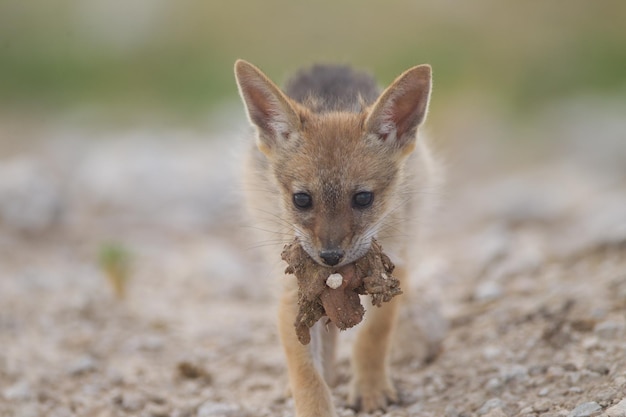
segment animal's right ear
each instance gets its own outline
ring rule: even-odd
[[[268,156],[272,151],[282,141],[289,140],[300,128],[300,118],[288,99],[276,85],[257,68],[253,65],[243,60],[238,60],[235,64],[235,74],[240,94],[244,103],[250,120],[258,129],[258,145],[260,150]]]
[[[419,65],[404,72],[385,90],[374,104],[365,122],[365,128],[370,133],[381,143],[393,149],[398,149],[405,155],[411,152],[415,147],[417,128],[425,120],[429,102],[431,86],[431,67],[427,65]]]

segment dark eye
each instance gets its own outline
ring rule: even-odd
[[[305,193],[295,193],[293,196],[293,202],[296,207],[300,209],[307,209],[311,207],[312,205],[312,198],[309,194]]]
[[[369,207],[373,202],[374,196],[372,192],[359,192],[354,195],[353,200],[353,207],[356,208],[363,209]]]

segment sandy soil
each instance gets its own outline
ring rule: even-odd
[[[232,138],[210,141],[186,132],[102,134],[59,128],[46,133],[44,141],[33,140],[16,145],[17,131],[4,131],[0,165],[0,416],[293,416],[293,404],[288,395],[284,364],[274,325],[276,288],[273,276],[259,264],[259,247],[269,243],[246,239],[251,233],[240,215],[235,183],[237,165]],[[577,126],[569,122],[550,124],[549,134],[569,139],[521,149],[505,141],[479,141],[450,145],[450,182],[411,291],[415,302],[406,305],[392,368],[402,402],[375,416],[464,416],[626,416],[626,126],[619,116],[612,119],[611,130],[596,129],[595,144],[588,144],[589,119]],[[108,241],[124,248],[132,257],[126,299],[116,299],[97,257]],[[346,407],[350,341],[355,333],[346,331],[338,365],[339,381],[334,393],[340,416],[363,416]],[[425,363],[424,341],[445,335],[442,352],[433,362]],[[280,263],[281,242],[276,242],[276,266]],[[599,116],[595,122],[601,128],[607,122]]]

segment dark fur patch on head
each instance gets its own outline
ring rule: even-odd
[[[376,100],[380,92],[375,80],[371,75],[365,72],[355,70],[348,66],[330,65],[322,65],[318,64],[309,68],[301,70],[288,81],[284,90],[289,97],[309,107],[313,112],[320,113],[339,111],[359,112]]]

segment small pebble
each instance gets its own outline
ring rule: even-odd
[[[586,350],[592,350],[599,346],[598,336],[594,336],[583,339],[581,346]]]
[[[496,408],[503,408],[506,406],[505,405],[501,399],[497,398],[492,398],[485,402],[482,406],[477,412],[478,415],[484,415]]]
[[[625,328],[624,324],[620,322],[612,321],[604,321],[597,324],[594,328],[594,332],[600,337],[604,339],[613,339],[623,335]]]
[[[494,300],[499,298],[503,295],[503,291],[502,287],[499,283],[492,281],[485,281],[478,285],[474,292],[474,299],[478,301],[485,302]]]
[[[488,346],[483,349],[482,354],[485,359],[489,361],[496,359],[497,357],[501,355],[501,350],[499,347],[495,346]]]
[[[586,366],[589,371],[597,373],[601,375],[605,375],[609,374],[610,370],[609,366],[603,363],[592,363]]]
[[[571,384],[576,384],[580,382],[581,378],[581,373],[579,372],[572,372],[567,374],[567,379],[570,385]]]
[[[34,395],[29,383],[25,381],[21,381],[7,388],[3,392],[3,396],[5,400],[12,401],[19,401],[31,399]]]
[[[121,400],[121,407],[125,410],[133,412],[139,411],[143,408],[145,404],[145,400],[143,396],[137,393],[129,392],[131,393],[124,393]]]
[[[444,413],[445,417],[457,417],[461,416],[461,412],[451,404],[448,404],[445,408]]]
[[[595,398],[596,402],[598,402],[601,406],[605,407],[611,405],[614,399],[616,399],[618,395],[615,389],[611,388],[601,390],[596,394]]]
[[[338,273],[334,273],[329,276],[326,281],[326,285],[331,288],[335,289],[339,288],[342,284],[343,283],[343,279],[342,275]]]
[[[338,412],[339,417],[353,417],[355,416],[355,412],[353,409],[347,408],[342,408],[344,409],[339,409]]]
[[[157,335],[146,335],[135,339],[131,339],[128,344],[128,348],[133,351],[150,351],[154,352],[159,351],[164,347],[165,343],[162,337]]]
[[[519,415],[526,415],[533,414],[534,410],[533,407],[529,406],[526,406],[520,410]]]
[[[67,373],[73,376],[78,376],[90,372],[97,370],[97,362],[93,357],[89,356],[83,356],[67,367]]]
[[[552,404],[551,400],[545,398],[539,400],[533,404],[533,411],[540,413],[543,413],[547,411],[551,408]]]
[[[502,388],[502,383],[499,378],[495,377],[493,377],[487,381],[486,386],[485,386],[488,391],[496,391]]]
[[[216,417],[237,416],[241,415],[241,411],[239,407],[235,405],[211,401],[207,401],[198,408],[197,417]]]
[[[506,382],[514,380],[520,382],[522,382],[528,379],[528,369],[522,365],[516,364],[511,365],[503,367],[500,371],[500,373],[504,381]]]
[[[547,374],[550,379],[560,379],[564,374],[564,370],[562,367],[558,366],[550,366],[547,371]]]

